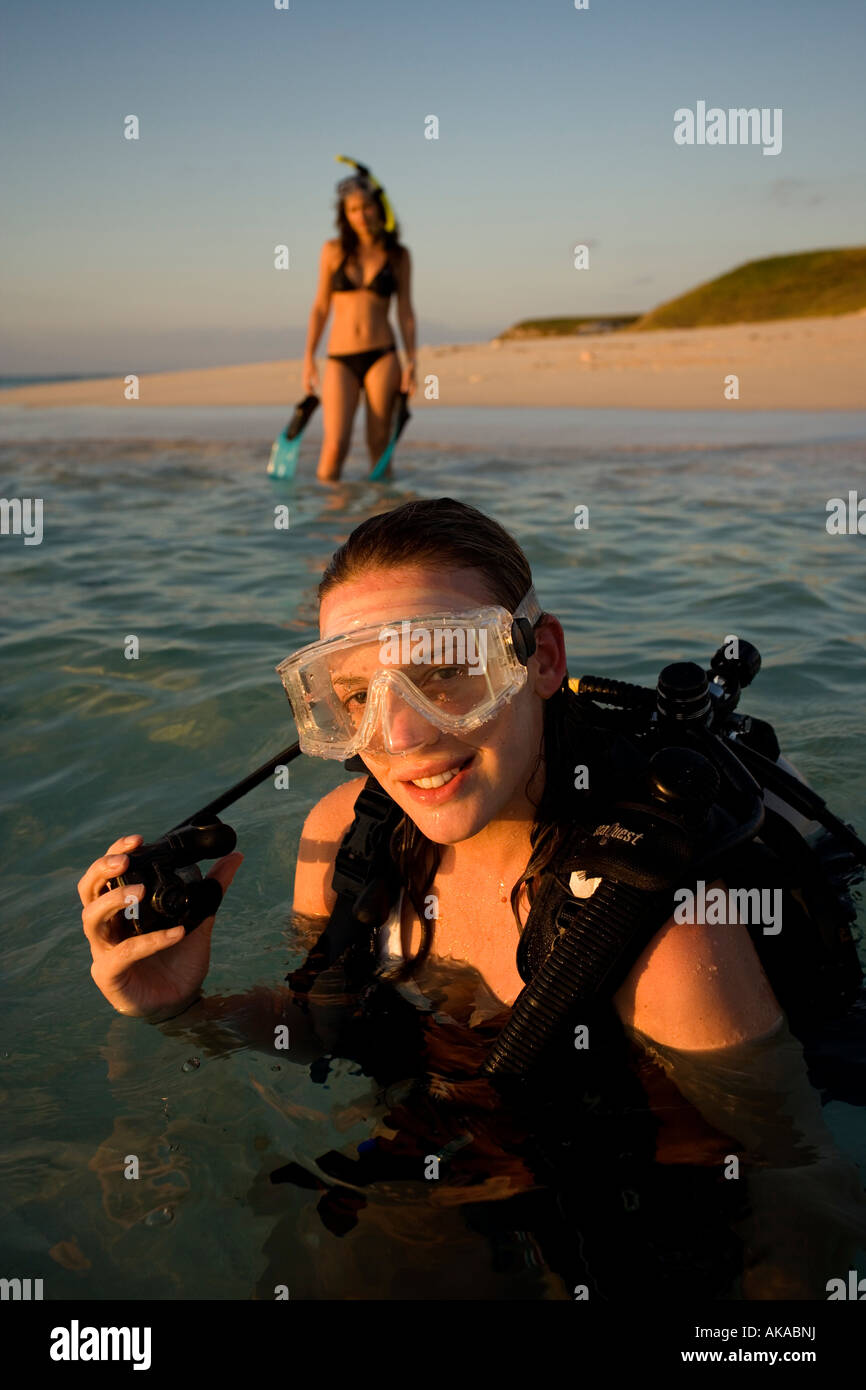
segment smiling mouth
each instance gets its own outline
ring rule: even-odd
[[[447,784],[472,760],[473,754],[471,756],[438,774],[428,777],[409,780],[409,784],[425,790],[438,788]]]

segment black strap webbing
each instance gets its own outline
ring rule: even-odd
[[[337,900],[326,927],[300,967],[285,978],[296,993],[307,993],[318,975],[341,959],[349,949],[366,945],[371,949],[375,930],[387,916],[399,885],[390,852],[391,835],[403,811],[382,789],[374,777],[369,776],[355,803],[355,815],[337,853],[331,884]]]

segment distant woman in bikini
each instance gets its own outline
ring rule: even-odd
[[[349,448],[354,417],[362,388],[366,397],[366,438],[372,469],[387,447],[395,398],[401,390],[412,396],[415,390],[415,319],[410,298],[410,251],[399,243],[399,229],[382,190],[367,172],[360,172],[338,183],[337,223],[339,236],[326,241],[321,249],[319,282],[309,321],[303,372],[303,392],[322,396],[324,437],[316,475],[322,482],[338,479]],[[321,392],[315,358],[316,347],[333,303],[334,317]],[[390,300],[394,293],[407,362],[401,370],[397,347],[388,319]]]

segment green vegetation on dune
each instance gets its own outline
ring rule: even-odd
[[[634,324],[634,331],[836,315],[854,312],[866,307],[866,246],[817,251],[763,259],[747,263],[652,310]]]
[[[602,315],[522,320],[508,328],[493,341],[573,335],[626,329],[634,331],[740,323],[847,314],[866,308],[866,247],[822,250],[751,261],[642,315]]]

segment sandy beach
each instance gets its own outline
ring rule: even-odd
[[[424,397],[428,377],[438,378],[438,403],[456,406],[539,406],[661,409],[833,410],[866,409],[866,309],[852,315],[636,333],[628,330],[572,337],[420,347],[417,362],[417,388],[413,410],[438,404]],[[0,391],[0,406],[40,408],[60,406],[264,406],[289,405],[302,395],[300,359],[140,375],[140,400],[125,402],[123,376],[135,370],[133,362],[116,378],[26,387]],[[725,378],[734,373],[739,379],[739,400],[725,398]],[[324,350],[317,355],[320,374],[324,365]]]

